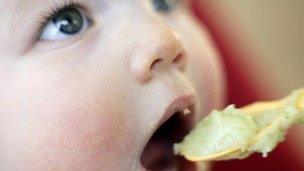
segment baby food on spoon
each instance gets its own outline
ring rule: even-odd
[[[262,153],[264,157],[275,148],[278,143],[283,141],[288,128],[293,124],[300,123],[304,124],[304,88],[293,91],[290,95],[283,99],[269,102],[258,102],[238,109],[231,105],[221,111],[213,110],[210,114],[197,124],[193,130],[189,134],[185,136],[182,142],[174,145],[174,150],[175,154],[184,156],[187,160],[194,161],[227,160],[232,159],[242,159],[247,157],[254,152]]]

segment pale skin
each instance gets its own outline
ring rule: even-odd
[[[195,97],[195,112],[193,116],[195,123],[212,109],[222,106],[224,95],[224,82],[221,63],[215,47],[206,29],[194,19],[190,10],[185,2],[180,2],[180,6],[165,14],[154,9],[151,1],[133,0],[81,0],[77,1],[87,16],[93,22],[83,32],[55,40],[44,40],[39,38],[43,29],[37,29],[42,14],[50,12],[54,4],[67,4],[66,0],[0,0],[0,7],[0,160],[0,170],[127,170],[145,170],[140,160],[144,148],[152,135],[157,129],[167,107],[178,95],[187,92],[193,93]]]

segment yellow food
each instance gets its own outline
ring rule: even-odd
[[[262,153],[265,158],[268,153],[274,149],[279,142],[283,141],[287,130],[293,123],[304,123],[304,89],[300,89],[294,91],[284,99],[270,102],[259,102],[244,107],[240,109],[236,109],[233,105],[228,106],[222,111],[215,110],[196,125],[194,129],[186,136],[182,142],[174,145],[174,153],[180,155],[191,161],[229,160],[230,159],[242,159],[255,152]]]

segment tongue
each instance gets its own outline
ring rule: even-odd
[[[150,171],[161,171],[178,170],[187,171],[189,170],[184,168],[189,168],[189,163],[184,161],[184,159],[180,157],[176,157],[173,152],[173,144],[181,141],[183,136],[187,134],[188,130],[187,118],[181,118],[184,116],[179,113],[176,113],[163,124],[152,136],[150,140],[146,146],[143,152],[141,157],[141,161],[144,167]]]
[[[150,141],[143,153],[144,154],[142,157],[142,163],[147,169],[155,171],[158,170],[164,170],[173,169],[176,164],[176,163],[172,148],[172,144],[161,142],[163,141],[156,140],[154,141]]]

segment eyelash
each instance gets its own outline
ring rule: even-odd
[[[71,8],[79,8],[85,10],[83,11],[87,11],[83,4],[77,0],[64,0],[64,2],[58,0],[46,10],[40,14],[40,18],[37,23],[36,28],[37,33],[41,33],[47,23],[48,22],[52,19],[58,14],[66,9]],[[38,39],[39,35],[38,34],[36,39]]]
[[[48,22],[58,14],[64,10],[70,8],[78,8],[84,10],[85,12],[88,11],[84,4],[78,0],[55,0],[55,1],[48,9],[41,13],[40,18],[37,23],[36,28],[36,33],[39,33],[36,38],[36,42],[37,41],[40,34],[44,28],[47,23]],[[89,20],[91,19],[89,18],[88,18]]]

